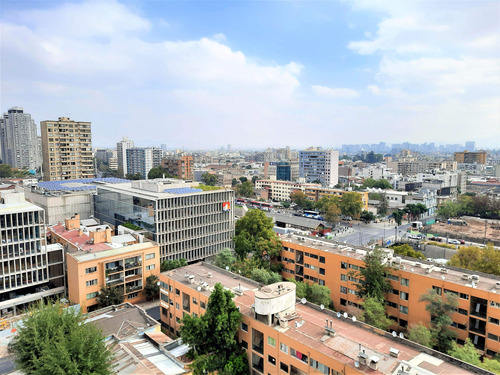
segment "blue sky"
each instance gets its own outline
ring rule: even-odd
[[[500,3],[496,1],[395,1],[373,0],[309,1],[17,1],[1,0],[1,108],[4,112],[13,105],[23,106],[36,122],[68,115],[76,120],[93,122],[93,146],[114,146],[122,136],[128,136],[140,146],[167,144],[168,148],[213,149],[229,143],[235,148],[293,147],[298,148],[309,146],[335,147],[345,143],[412,142],[461,143],[474,139],[482,147],[500,147]]]

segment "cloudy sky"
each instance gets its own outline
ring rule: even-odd
[[[462,143],[470,139],[485,147],[500,147],[500,2],[476,0],[400,1],[375,0],[305,1],[201,1],[17,1],[1,0],[1,110],[22,105],[36,122],[66,116],[78,121],[92,121],[93,146],[113,146],[125,135],[141,146],[167,144],[168,148],[213,149],[228,144],[234,148],[303,147],[312,145],[332,147],[347,143],[408,142]]]

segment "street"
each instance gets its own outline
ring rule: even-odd
[[[356,222],[352,222],[352,228],[355,233],[350,233],[337,235],[334,239],[353,245],[366,245],[371,242],[378,241],[384,239],[385,244],[388,241],[394,242],[396,227],[396,223],[389,223],[385,222],[381,223],[371,223],[367,224],[355,221]],[[400,238],[405,234],[410,224],[406,223],[398,227],[397,237]]]

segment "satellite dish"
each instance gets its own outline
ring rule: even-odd
[[[227,266],[225,267],[228,272],[229,270],[229,266]]]
[[[360,364],[358,361],[354,361],[356,362],[354,364],[356,368],[359,368]]]
[[[306,298],[302,298],[300,302],[303,304],[305,304],[307,302]]]
[[[397,335],[396,331],[393,331],[392,334],[393,337],[397,337]]]
[[[343,315],[344,318],[348,318],[348,314],[345,312]]]
[[[322,303],[320,306],[321,310],[325,309],[324,308],[324,306]]]
[[[401,332],[399,335],[400,338],[403,339],[404,339],[404,334]]]
[[[197,289],[197,291],[201,291],[202,288],[200,287],[202,286],[198,286]]]
[[[353,316],[352,319],[353,322],[357,322],[355,321],[357,320],[355,316]]]
[[[337,314],[338,319],[339,318],[341,317],[341,313],[339,311]]]

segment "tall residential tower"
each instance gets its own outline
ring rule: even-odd
[[[122,171],[122,176],[125,176],[127,173],[127,149],[133,148],[134,146],[134,142],[126,137],[122,137],[122,141],[118,142],[117,145],[117,153],[118,169]]]
[[[305,179],[305,182],[311,183],[312,182],[319,182],[325,186],[332,187],[338,183],[338,171],[339,151],[331,150],[309,149],[304,151],[300,151],[299,158],[299,171],[300,177]]]

